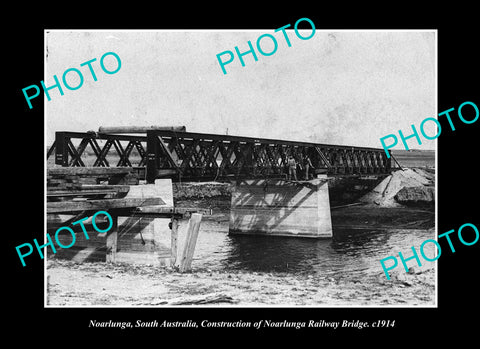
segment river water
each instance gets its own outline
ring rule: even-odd
[[[228,234],[228,221],[217,221],[203,220],[201,225],[192,266],[196,270],[229,271],[284,272],[297,274],[340,275],[358,277],[374,274],[384,273],[379,260],[391,256],[398,256],[399,251],[407,258],[414,255],[410,247],[414,245],[420,257],[419,246],[427,239],[435,239],[435,229],[383,229],[379,230],[334,228],[334,237],[330,239],[319,239]],[[183,246],[187,221],[181,221],[179,232],[179,246]],[[427,257],[433,258],[435,251],[434,244],[430,243],[425,245],[424,251]],[[425,262],[421,269],[434,267],[434,263]],[[407,263],[408,267],[416,265],[415,259]],[[403,269],[400,260],[398,268]]]
[[[164,300],[215,293],[227,294],[240,306],[255,306],[260,305],[291,306],[431,306],[435,304],[436,284],[433,269],[437,264],[423,260],[419,251],[420,245],[427,239],[435,238],[434,228],[414,229],[399,229],[406,224],[427,227],[432,223],[418,224],[420,213],[375,210],[371,211],[346,211],[339,215],[337,211],[332,214],[333,238],[329,239],[241,235],[228,235],[228,213],[202,218],[191,273],[178,273],[170,269],[122,264],[114,266],[107,263],[63,263],[54,259],[48,268],[49,278],[49,304],[66,305],[129,305],[133,304],[146,305],[163,304]],[[401,263],[391,273],[392,279],[387,281],[379,260],[389,256],[398,256],[398,252],[402,252],[406,258],[413,256],[412,245],[417,249],[423,265],[413,273],[406,274]],[[179,258],[183,251],[188,223],[188,219],[182,219],[178,233]],[[425,244],[424,254],[430,258],[434,258],[434,243]],[[386,221],[389,228],[378,229],[379,224]],[[410,267],[417,265],[414,259],[406,263]],[[378,228],[366,229],[364,224],[369,224]],[[170,235],[165,233],[166,243],[168,247]],[[404,225],[399,224],[400,219],[405,220]]]

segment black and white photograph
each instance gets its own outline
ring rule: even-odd
[[[58,250],[47,248],[46,269],[46,307],[187,306],[245,307],[436,306],[436,246],[432,243],[420,248],[423,241],[436,238],[435,223],[435,123],[421,123],[426,116],[436,115],[436,30],[320,30],[306,17],[281,30],[121,31],[67,31],[49,30],[45,31],[46,79],[50,100],[46,102],[46,184],[47,230]],[[310,29],[297,29],[302,21]],[[386,135],[385,145],[383,149],[379,140]],[[412,136],[412,123],[419,130]],[[387,149],[397,137],[397,146]],[[398,130],[403,131],[405,148]]]
[[[457,4],[427,8],[406,3],[380,7],[367,4],[279,4],[264,14],[257,5],[241,4],[216,6],[181,4],[181,11],[163,4],[111,4],[106,8],[45,4],[15,13],[20,23],[5,32],[4,54],[8,76],[4,130],[4,199],[10,225],[5,229],[7,277],[3,286],[7,291],[4,329],[20,346],[62,337],[67,345],[128,345],[126,340],[162,346],[259,344],[262,339],[293,339],[296,346],[340,344],[344,341],[388,344],[395,340],[431,343],[470,337],[478,326],[476,273],[479,239],[476,145],[480,117],[474,7]]]

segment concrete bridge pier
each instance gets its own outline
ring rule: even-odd
[[[329,238],[333,237],[327,175],[318,175],[318,179],[297,182],[281,180],[245,180],[237,184],[232,192],[229,234],[241,234],[302,237],[321,238]]]

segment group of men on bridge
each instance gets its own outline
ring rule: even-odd
[[[292,175],[296,182],[297,180],[298,182],[296,170],[297,170],[297,166],[298,166],[300,170],[306,169],[305,170],[305,180],[309,180],[310,179],[309,174],[309,169],[314,167],[313,166],[311,160],[307,154],[303,158],[302,156],[302,161],[298,162],[295,159],[292,155],[290,155],[287,160],[288,174],[288,180],[292,180]]]

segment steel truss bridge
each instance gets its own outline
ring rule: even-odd
[[[388,159],[383,149],[279,140],[224,135],[183,132],[168,130],[148,130],[140,135],[136,135],[89,132],[56,132],[54,142],[47,152],[47,162],[54,152],[54,164],[66,167],[133,167],[139,171],[141,179],[146,179],[147,183],[151,183],[158,178],[170,178],[174,181],[228,181],[246,178],[285,178],[288,172],[287,163],[288,156],[292,155],[298,163],[303,163],[304,156],[309,156],[314,167],[309,171],[314,174],[326,173],[330,176],[351,176],[386,175],[391,174],[391,157]]]

